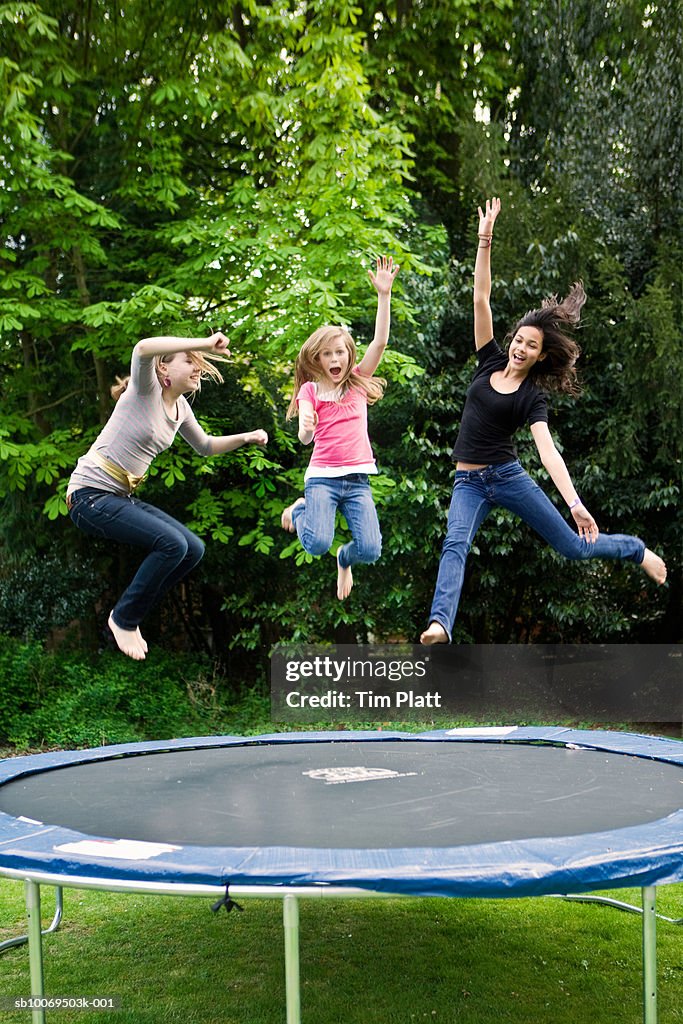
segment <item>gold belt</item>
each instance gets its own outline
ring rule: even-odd
[[[135,476],[129,473],[121,467],[105,457],[99,451],[93,450],[88,451],[88,457],[93,461],[111,477],[123,486],[127,487],[130,493],[133,491],[145,480],[146,476]]]

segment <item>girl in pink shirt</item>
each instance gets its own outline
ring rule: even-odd
[[[348,331],[341,327],[325,326],[317,329],[303,345],[296,360],[294,394],[286,416],[292,419],[298,407],[299,426],[298,437],[304,445],[314,442],[314,449],[304,479],[304,494],[282,512],[281,523],[285,530],[297,533],[303,547],[310,555],[321,555],[328,551],[333,543],[337,510],[341,511],[351,531],[353,540],[339,547],[337,554],[337,597],[342,600],[350,594],[353,584],[351,566],[359,562],[373,563],[381,554],[381,535],[368,477],[377,471],[367,429],[367,405],[376,402],[383,394],[384,381],[372,376],[380,362],[389,337],[391,288],[399,269],[390,258],[378,258],[375,273],[369,271],[369,277],[379,296],[374,338],[358,365],[356,346]]]

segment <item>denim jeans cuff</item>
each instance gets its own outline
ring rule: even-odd
[[[434,622],[441,626],[444,630],[448,638],[448,643],[451,644],[452,642],[452,633],[450,628],[440,618],[435,616],[431,616],[429,620],[428,626],[433,622]]]
[[[118,628],[124,630],[129,631],[133,631],[137,629],[140,623],[125,623],[120,621],[120,617],[113,609],[111,615],[113,622]]]

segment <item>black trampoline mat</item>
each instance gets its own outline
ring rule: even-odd
[[[446,847],[538,837],[555,837],[613,830],[657,820],[683,807],[683,767],[629,755],[548,745],[438,741],[302,742],[207,747],[127,755],[44,771],[0,785],[0,811],[96,836],[198,846],[288,846],[322,848]]]

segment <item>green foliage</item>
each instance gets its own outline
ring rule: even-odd
[[[156,652],[140,664],[109,651],[95,658],[50,652],[36,641],[24,642],[0,635],[0,742],[20,748],[93,746],[161,737],[208,734],[223,730],[230,713],[228,693],[239,710],[235,723],[247,731],[255,726],[252,720],[258,710],[260,731],[268,731],[265,699],[240,686],[231,688],[224,678],[219,677],[206,659]]]
[[[46,694],[54,684],[54,673],[55,657],[42,657],[42,646],[35,642],[26,643],[13,638],[0,636],[0,738],[4,743],[10,738],[14,723],[25,715],[29,715],[39,708]]]
[[[44,639],[55,629],[66,626],[88,613],[98,592],[97,584],[93,577],[93,562],[87,558],[75,558],[66,563],[56,555],[30,556],[3,563],[0,572],[0,634],[36,640]]]
[[[373,92],[373,104],[386,118],[410,131],[415,159],[412,174],[415,191],[432,206],[448,229],[454,246],[466,223],[469,209],[461,203],[463,187],[467,188],[467,175],[463,173],[462,133],[483,108],[501,109],[508,91],[514,87],[516,71],[510,60],[507,42],[514,3],[510,0],[460,0],[456,4],[431,0],[391,0],[380,9],[369,7],[362,14],[362,23],[367,33],[368,66]]]
[[[371,316],[373,294],[363,274],[373,254],[391,250],[407,268],[411,261],[396,232],[409,211],[401,185],[410,165],[405,137],[370,110],[354,10],[327,3],[311,4],[308,17],[251,5],[233,9],[231,21],[184,3],[164,20],[137,6],[112,18],[105,6],[83,10],[65,2],[57,19],[46,19],[37,8],[7,4],[0,37],[9,64],[30,83],[20,95],[9,75],[0,98],[5,100],[2,214],[6,237],[0,328],[4,357],[4,416],[16,447],[5,451],[0,480],[8,490],[24,489],[38,462],[50,484],[72,463],[74,447],[63,450],[64,429],[88,429],[108,414],[107,381],[126,366],[132,344],[170,320],[195,319],[195,333],[208,333],[202,322],[230,329],[235,348],[257,360],[287,363],[311,328],[328,318],[348,320]],[[166,470],[169,486],[178,475],[178,466]],[[46,511],[54,515],[56,505],[47,497]]]
[[[540,188],[570,180],[574,201],[599,225],[598,234],[617,246],[631,274],[637,291],[648,278],[647,269],[663,236],[678,247],[681,235],[680,181],[682,152],[680,51],[683,44],[683,18],[677,0],[659,0],[655,5],[642,0],[625,0],[618,4],[563,0],[559,3],[541,3],[519,6],[515,16],[515,50],[523,69],[523,80],[514,105],[513,126],[520,171]]]

